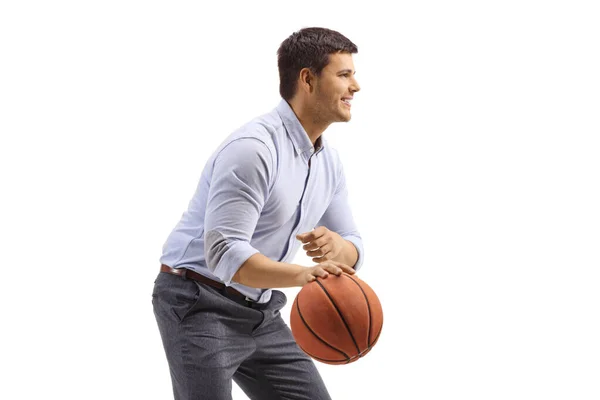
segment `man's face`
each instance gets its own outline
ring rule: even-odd
[[[344,53],[329,54],[329,63],[322,71],[320,77],[316,78],[315,89],[313,96],[314,103],[315,119],[321,122],[333,123],[334,122],[348,122],[351,118],[351,101],[355,92],[359,91],[360,87],[354,76],[354,67],[352,54]]]

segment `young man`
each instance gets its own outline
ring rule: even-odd
[[[331,123],[351,120],[351,98],[360,88],[354,77],[353,55],[358,48],[340,33],[322,28],[306,28],[294,33],[283,42],[278,51],[281,102],[273,111],[255,119],[227,137],[207,162],[189,207],[166,241],[161,259],[161,269],[153,290],[153,306],[170,369],[174,393],[176,400],[231,399],[232,379],[253,399],[267,400],[287,398],[313,400],[331,399],[312,360],[300,350],[279,312],[287,302],[285,294],[272,288],[298,287],[329,274],[354,273],[363,263],[363,246],[349,207],[343,169],[336,153],[321,136]],[[290,264],[301,242],[306,253],[317,265],[309,267]]]

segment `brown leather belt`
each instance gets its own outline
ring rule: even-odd
[[[186,278],[192,279],[205,284],[226,292],[235,296],[239,297],[244,300],[249,300],[246,296],[235,289],[224,284],[210,279],[189,269],[183,268],[172,268],[166,265],[162,264],[160,270],[162,272],[168,273]]]

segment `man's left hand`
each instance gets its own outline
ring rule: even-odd
[[[320,226],[309,232],[299,234],[295,237],[304,244],[303,248],[306,252],[307,256],[312,257],[312,261],[318,263],[334,259],[339,255],[343,248],[344,240],[338,233],[331,231],[324,226]]]

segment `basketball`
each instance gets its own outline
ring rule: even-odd
[[[351,363],[366,355],[376,343],[380,335],[383,324],[383,312],[379,299],[370,286],[356,276],[344,273],[339,276],[331,274],[325,279],[319,278],[303,286],[297,295],[291,308],[290,325],[294,338],[301,349],[312,358],[322,363],[338,365]]]

